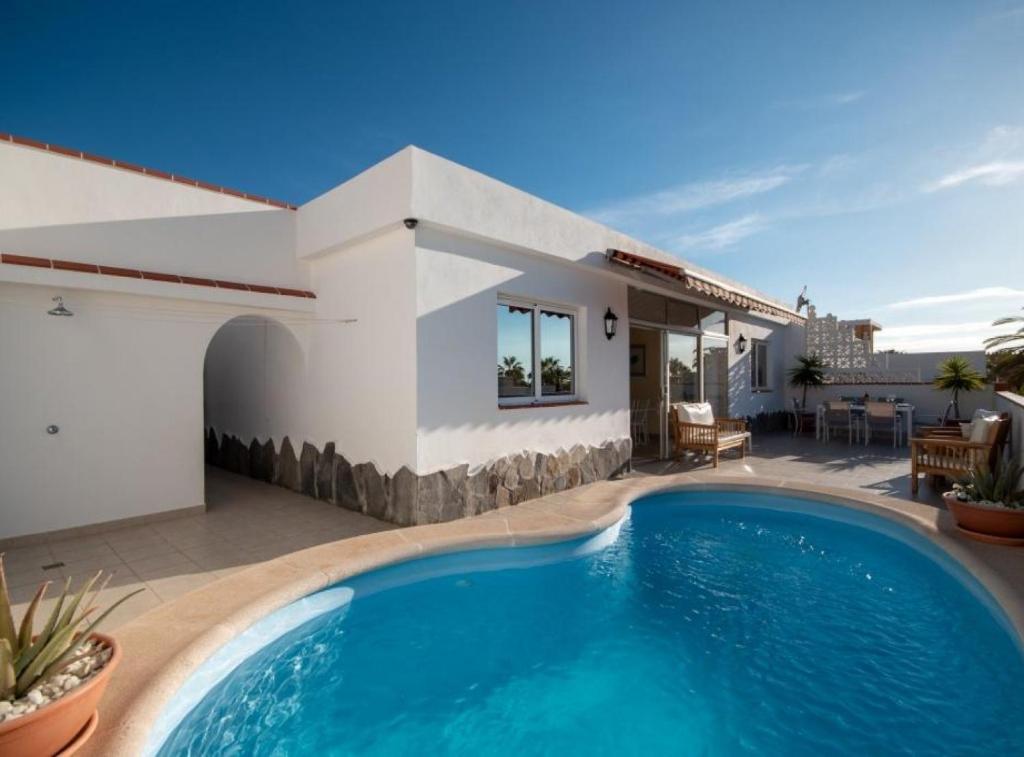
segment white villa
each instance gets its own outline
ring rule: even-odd
[[[610,476],[630,464],[632,407],[659,407],[664,400],[706,399],[718,416],[749,417],[787,409],[786,368],[805,347],[804,317],[792,307],[438,156],[410,146],[300,208],[171,174],[0,134],[0,539],[12,540],[67,529],[159,518],[204,507],[204,460],[400,524],[450,520]],[[663,418],[656,412],[644,437],[654,457],[668,452]]]

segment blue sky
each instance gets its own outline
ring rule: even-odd
[[[913,350],[978,347],[991,319],[1024,306],[1024,1],[708,3],[657,2],[375,3],[74,3],[5,1],[0,14],[0,129],[302,203],[411,142],[791,301],[804,283],[818,308],[846,318],[872,317],[884,324],[880,345]]]

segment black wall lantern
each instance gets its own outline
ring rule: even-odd
[[[735,343],[736,352],[739,354],[743,354],[746,349],[747,341],[745,337],[741,334],[737,339]]]
[[[615,336],[617,329],[617,323],[618,319],[609,306],[604,317],[604,322],[605,334],[608,340],[610,340]]]

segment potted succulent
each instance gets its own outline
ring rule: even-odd
[[[959,528],[969,536],[979,540],[1005,544],[1024,545],[1024,490],[1021,486],[1022,467],[1016,462],[999,462],[992,472],[985,466],[977,467],[943,496],[946,507],[953,515]]]
[[[34,627],[35,615],[43,601],[50,581],[40,586],[19,623],[15,624],[3,566],[3,557],[0,553],[0,753],[6,757],[38,757],[42,755],[70,754],[86,740],[95,727],[96,708],[120,656],[119,644],[112,638],[95,632],[96,627],[112,610],[142,589],[130,593],[97,615],[96,600],[111,578],[98,572],[74,594],[70,594],[71,578],[67,579],[46,620],[38,632]]]

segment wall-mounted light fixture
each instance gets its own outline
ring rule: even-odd
[[[74,315],[64,304],[61,296],[55,296],[51,300],[56,303],[56,306],[47,311],[49,315],[56,316],[62,316],[69,317]]]
[[[737,339],[735,343],[735,347],[737,354],[742,354],[746,351],[747,341],[745,336],[741,334]]]
[[[615,336],[617,329],[617,323],[618,319],[609,306],[604,317],[604,322],[605,334],[608,340],[610,340]]]

